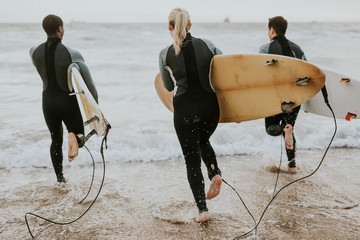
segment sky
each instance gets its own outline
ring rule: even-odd
[[[321,22],[352,21],[360,22],[360,0],[183,0],[179,1],[171,0],[55,0],[0,0],[0,22],[33,23],[41,22],[44,17],[50,13],[58,15],[66,22],[78,21],[87,22],[166,22],[169,12],[176,7],[182,7],[189,11],[193,22],[222,22],[225,18],[229,18],[233,22],[266,22],[269,17],[281,15],[290,21],[303,22],[309,22],[316,21]]]

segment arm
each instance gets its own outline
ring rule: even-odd
[[[289,45],[292,50],[294,53],[295,57],[302,60],[307,61],[307,59],[303,51],[300,46],[290,41],[289,40]]]
[[[260,47],[259,52],[259,53],[264,54],[268,54],[269,53],[269,49],[270,43],[268,43]]]
[[[173,81],[170,73],[171,69],[167,66],[166,65],[166,57],[168,48],[164,48],[160,53],[159,58],[159,66],[160,72],[164,87],[170,92],[170,91],[174,90],[174,83]]]
[[[302,59],[302,60],[307,61],[308,61],[304,53],[303,52]]]
[[[80,68],[80,72],[89,90],[97,103],[98,103],[98,94],[95,85],[93,81],[89,70],[87,66],[84,61],[82,61],[77,62],[77,63]]]
[[[222,55],[223,53],[220,49],[215,46],[210,40],[206,39],[201,39],[204,43],[205,41],[205,43],[211,52],[215,55]]]
[[[67,48],[71,56],[72,62],[77,64],[79,68],[79,70],[90,92],[94,98],[97,103],[98,103],[98,94],[95,85],[93,81],[89,70],[86,64],[85,63],[84,59],[80,53],[79,52],[69,48]]]
[[[36,48],[35,46],[31,48],[30,51],[29,51],[32,62],[34,65],[33,56],[34,52],[37,47]]]

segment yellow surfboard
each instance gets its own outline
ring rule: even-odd
[[[316,66],[307,62],[298,59],[278,55],[262,54],[253,54],[246,55],[241,54],[239,55],[220,55],[214,56],[210,76],[210,82],[217,96],[220,109],[220,118],[219,122],[223,123],[228,122],[238,122],[257,119],[271,116],[296,107],[307,101],[319,92],[325,83],[325,74]],[[165,105],[169,108],[170,100],[170,93],[158,94]],[[158,92],[166,90],[163,86],[159,75],[155,83]],[[159,91],[158,88],[164,88]],[[160,84],[156,84],[157,80]]]
[[[173,99],[174,91],[169,92],[163,85],[163,81],[162,81],[160,73],[159,72],[156,76],[155,81],[155,88],[160,99],[165,106],[172,112],[174,112],[173,103]]]

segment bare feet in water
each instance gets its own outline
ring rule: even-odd
[[[290,168],[289,166],[288,171],[288,173],[292,174],[296,174],[297,172],[297,168],[296,167],[292,167]]]
[[[284,129],[285,135],[285,145],[287,149],[292,150],[293,150],[293,140],[292,129],[292,125],[288,124],[287,124]]]
[[[64,189],[66,186],[66,182],[64,181],[62,182],[58,182],[55,184],[55,188],[62,189]]]
[[[79,149],[77,140],[75,134],[72,132],[71,131],[68,135],[68,142],[69,146],[68,153],[68,158],[69,162],[73,161],[78,155],[78,149]]]
[[[207,193],[206,199],[209,200],[219,195],[222,183],[222,177],[220,175],[216,175],[212,178],[210,187],[208,192]]]
[[[195,220],[197,223],[203,223],[209,221],[209,216],[208,212],[201,212]]]

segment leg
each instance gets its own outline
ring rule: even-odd
[[[221,175],[221,171],[218,167],[215,153],[211,145],[209,140],[212,135],[216,129],[218,125],[219,117],[219,111],[218,102],[215,94],[211,95],[205,96],[201,104],[201,120],[199,124],[200,130],[200,140],[199,145],[200,149],[201,157],[207,168],[208,172],[208,176],[210,180],[216,175]]]
[[[200,213],[207,212],[208,210],[206,205],[205,196],[205,188],[203,176],[201,170],[201,161],[199,149],[199,117],[193,112],[196,112],[196,109],[192,109],[194,106],[194,104],[188,104],[185,98],[182,101],[182,96],[178,96],[180,97],[174,98],[174,124],[175,128],[182,150],[185,160],[187,172],[187,176],[189,184],[193,194],[194,198]]]
[[[284,138],[285,146],[287,150],[293,150],[293,143],[294,145],[293,136],[293,129],[291,124],[287,124],[284,129],[283,132],[284,130]]]
[[[46,123],[48,127],[51,137],[52,142],[50,148],[50,154],[52,162],[58,182],[64,182],[65,180],[63,174],[63,163],[62,165],[63,157],[62,150],[63,134],[63,130],[62,123],[61,119],[57,118],[55,114],[50,112],[45,109],[47,108],[43,108],[44,115]]]
[[[293,149],[286,149],[286,151],[288,159],[288,169],[289,173],[294,174],[297,172],[296,165],[295,157],[296,153],[296,141],[294,135],[292,135],[293,141]]]
[[[286,124],[285,129],[284,127],[285,139],[285,143],[286,149],[291,150],[293,150],[294,146],[293,147],[294,141],[293,129],[297,118],[298,113],[300,109],[300,106],[297,106],[299,107],[294,108],[291,113],[283,114],[284,120],[284,121]]]
[[[285,144],[287,148],[287,155],[289,163],[288,164],[290,173],[296,173],[296,164],[295,160],[296,146],[296,142],[295,137],[293,132],[294,126],[300,109],[300,105],[299,107],[294,108],[292,112],[284,115],[285,121],[289,124],[287,125],[291,125],[291,135],[289,131],[286,137],[286,129],[285,131]],[[286,140],[287,137],[288,140]]]
[[[181,133],[178,133],[178,138],[180,142],[185,160],[187,172],[187,177],[196,203],[200,213],[208,211],[206,206],[205,195],[205,187],[204,180],[201,169],[201,160],[197,142],[195,139],[190,139],[195,136],[189,138],[190,134],[186,134],[183,130]]]
[[[51,131],[51,136],[52,142],[50,148],[50,153],[53,165],[57,179],[58,182],[65,182],[65,179],[63,175],[63,162],[62,164],[63,158],[62,150],[63,134],[63,128],[61,125],[61,121],[60,123],[60,127],[55,131]]]
[[[83,139],[79,136],[84,136],[84,130],[83,121],[79,107],[77,102],[75,96],[70,96],[67,100],[65,105],[67,106],[65,111],[62,112],[64,122],[67,128],[68,132],[68,142],[69,146],[68,151],[68,158],[69,162],[73,161],[76,157],[78,154],[78,149],[84,145]]]
[[[210,143],[209,139],[215,130],[218,124],[218,114],[215,113],[214,116],[210,116],[204,121],[200,121],[200,150],[202,159],[205,164],[207,168],[209,179],[211,180],[211,184],[209,190],[205,199],[209,200],[219,195],[221,187],[222,182],[221,173],[220,169],[218,167],[215,153]]]
[[[221,175],[221,172],[219,168],[218,168],[216,156],[214,151],[208,139],[208,142],[202,143],[200,139],[200,149],[201,157],[207,168],[208,174],[209,179],[211,180],[215,175]]]
[[[69,132],[68,137],[68,146],[69,144],[68,153],[68,161],[70,162],[74,160],[78,155],[78,151],[79,147],[78,142],[76,136],[73,132]]]
[[[279,136],[284,133],[283,132],[284,126],[282,126],[283,115],[282,113],[270,117],[266,117],[265,120],[265,126],[267,134],[271,136]]]
[[[294,108],[291,113],[284,114],[284,119],[286,123],[287,124],[291,124],[293,128],[295,125],[295,123],[301,106],[297,106],[299,107]]]
[[[209,221],[209,215],[207,211],[205,212],[204,212],[199,213],[198,217],[194,220],[199,223],[203,223]]]

